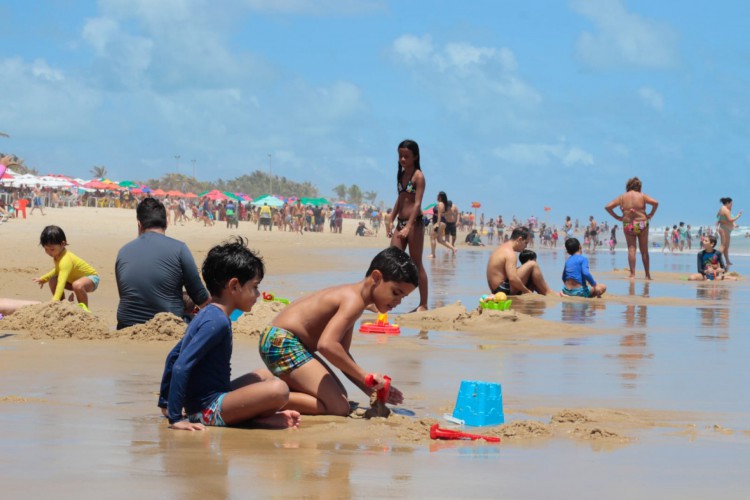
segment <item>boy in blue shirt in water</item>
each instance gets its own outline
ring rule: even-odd
[[[259,298],[258,286],[264,275],[264,265],[261,259],[246,246],[246,241],[239,237],[234,240],[214,247],[209,251],[201,270],[206,286],[211,295],[211,302],[202,309],[190,323],[183,337],[168,355],[162,380],[158,406],[169,420],[170,428],[190,431],[204,430],[206,425],[217,426],[254,425],[263,427],[280,428],[299,427],[300,413],[293,410],[282,410],[289,402],[289,388],[284,382],[276,378],[267,370],[257,370],[231,381],[232,330],[230,316],[235,308],[248,313]]]
[[[568,238],[565,242],[565,246],[569,256],[565,264],[562,276],[564,287],[560,296],[572,296],[588,298],[601,297],[606,291],[606,285],[596,283],[589,270],[589,263],[588,258],[582,255],[582,250],[580,242],[577,238]]]

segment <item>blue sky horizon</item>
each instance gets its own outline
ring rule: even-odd
[[[174,171],[197,176],[199,180],[229,179],[261,169],[277,175],[313,183],[328,197],[334,186],[357,184],[391,206],[395,198],[396,145],[406,137],[418,141],[427,184],[425,206],[443,189],[463,211],[478,200],[487,215],[545,218],[544,206],[552,207],[547,220],[559,224],[566,216],[607,218],[603,206],[623,191],[628,177],[641,177],[644,191],[661,202],[654,224],[712,224],[722,196],[735,198],[734,211],[742,210],[750,182],[750,50],[744,25],[750,14],[750,4],[734,1],[669,3],[640,0],[503,1],[273,0],[178,0],[9,1],[0,6],[6,28],[0,32],[0,89],[5,100],[0,110],[0,151],[15,153],[42,173],[62,173],[90,179],[92,166],[104,165],[113,179],[149,179]]]

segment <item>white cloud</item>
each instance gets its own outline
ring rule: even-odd
[[[435,93],[445,107],[452,112],[476,117],[479,112],[485,115],[492,111],[509,119],[513,113],[509,108],[535,106],[541,102],[541,97],[535,89],[521,78],[513,51],[505,47],[479,47],[466,42],[451,42],[439,47],[428,34],[421,37],[406,33],[393,41],[391,51],[396,61],[405,65],[423,88]]]
[[[254,10],[262,12],[276,13],[298,15],[313,15],[317,16],[334,14],[339,15],[363,15],[386,10],[386,2],[374,0],[243,0],[244,5]]]
[[[638,94],[641,100],[647,105],[658,111],[662,111],[664,107],[664,101],[663,97],[660,93],[653,89],[647,87],[643,87],[638,90]]]
[[[498,158],[517,166],[545,166],[556,163],[561,163],[568,167],[579,165],[586,166],[590,166],[594,164],[594,160],[593,155],[576,146],[570,146],[564,143],[552,144],[515,143],[504,146],[498,147],[493,150],[493,154]]]
[[[591,20],[596,28],[594,33],[586,31],[580,35],[576,45],[577,55],[588,66],[600,69],[625,66],[660,69],[675,67],[678,62],[678,36],[676,30],[667,24],[644,18],[636,14],[628,12],[620,0],[573,0],[573,9]]]
[[[397,57],[407,63],[418,62],[426,62],[434,55],[434,47],[432,43],[431,37],[427,35],[420,38],[413,35],[402,35],[393,42],[393,50]]]

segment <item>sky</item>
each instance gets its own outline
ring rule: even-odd
[[[747,34],[750,2],[736,0],[657,2],[650,0],[465,0],[150,0],[50,1],[7,0],[0,4],[0,96],[0,130],[11,137],[0,139],[0,151],[17,154],[38,171],[90,178],[92,166],[105,166],[112,180],[144,180],[175,171],[203,180],[230,179],[259,170],[318,186],[321,195],[332,196],[334,186],[355,184],[392,206],[396,198],[397,144],[407,138],[418,141],[426,183],[425,206],[443,189],[462,211],[478,200],[487,216],[529,217],[560,224],[566,217],[607,219],[603,206],[623,192],[628,177],[639,176],[645,193],[660,201],[654,224],[713,224],[721,196],[734,197],[734,212],[746,207],[750,177],[750,39]]]

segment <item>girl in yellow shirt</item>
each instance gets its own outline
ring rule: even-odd
[[[48,282],[53,295],[52,301],[64,300],[64,289],[72,290],[78,303],[88,307],[88,293],[94,292],[98,287],[100,279],[95,269],[83,260],[66,249],[67,243],[65,233],[60,227],[51,225],[44,228],[40,237],[40,244],[48,255],[52,257],[55,265],[54,269],[41,277],[32,279],[42,287]]]

